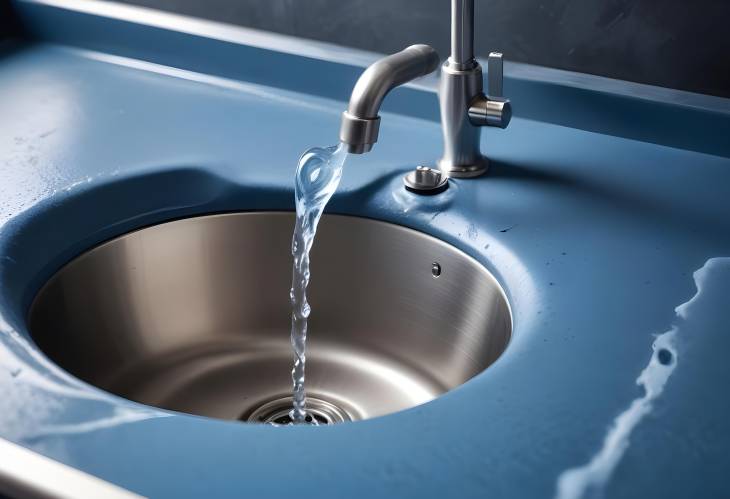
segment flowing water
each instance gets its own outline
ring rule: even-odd
[[[310,277],[310,265],[309,254],[323,210],[339,184],[343,167],[347,154],[345,147],[341,145],[324,148],[313,148],[306,151],[300,158],[295,177],[296,222],[292,243],[293,267],[292,287],[290,293],[292,308],[291,342],[294,350],[295,360],[292,371],[293,389],[293,408],[289,414],[293,424],[306,423],[317,424],[316,419],[307,414],[306,405],[305,380],[307,324],[310,313],[310,307],[307,301],[306,290]]]

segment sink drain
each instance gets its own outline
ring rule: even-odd
[[[244,414],[240,419],[244,421],[280,425],[287,425],[292,424],[292,420],[289,414],[293,406],[293,398],[290,396],[277,399],[266,403],[255,409],[248,415]],[[317,398],[307,396],[307,406],[308,416],[307,423],[317,425],[328,425],[352,420],[349,414],[342,409],[327,401]]]

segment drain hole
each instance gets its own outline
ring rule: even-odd
[[[307,424],[314,425],[321,425],[332,424],[327,419],[320,415],[315,414],[314,416],[308,415],[305,420]],[[289,414],[287,414],[268,421],[261,421],[264,422],[272,423],[276,425],[287,425],[294,424]]]
[[[280,425],[288,425],[293,424],[292,420],[289,414],[293,406],[293,400],[291,396],[279,398],[262,405],[250,412],[244,413],[239,419],[242,421]],[[328,425],[353,420],[346,411],[327,401],[319,398],[307,396],[307,408],[308,412],[307,423],[313,425]]]

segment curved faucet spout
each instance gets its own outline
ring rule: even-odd
[[[439,66],[439,56],[433,48],[427,45],[413,45],[397,53],[379,60],[367,68],[360,77],[353,90],[347,111],[343,113],[339,140],[348,146],[348,152],[358,154],[369,152],[377,141],[380,119],[378,113],[383,100],[389,91],[416,78],[433,72]]]

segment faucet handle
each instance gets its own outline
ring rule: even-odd
[[[468,116],[471,122],[475,126],[487,126],[503,128],[507,127],[511,119],[512,113],[510,100],[503,97],[503,57],[501,53],[493,52],[489,54],[487,62],[487,91],[488,95],[480,94],[473,100],[468,109]]]
[[[503,97],[503,54],[498,52],[491,52],[488,57],[487,62],[487,72],[488,76],[487,91],[488,96],[493,97]]]

